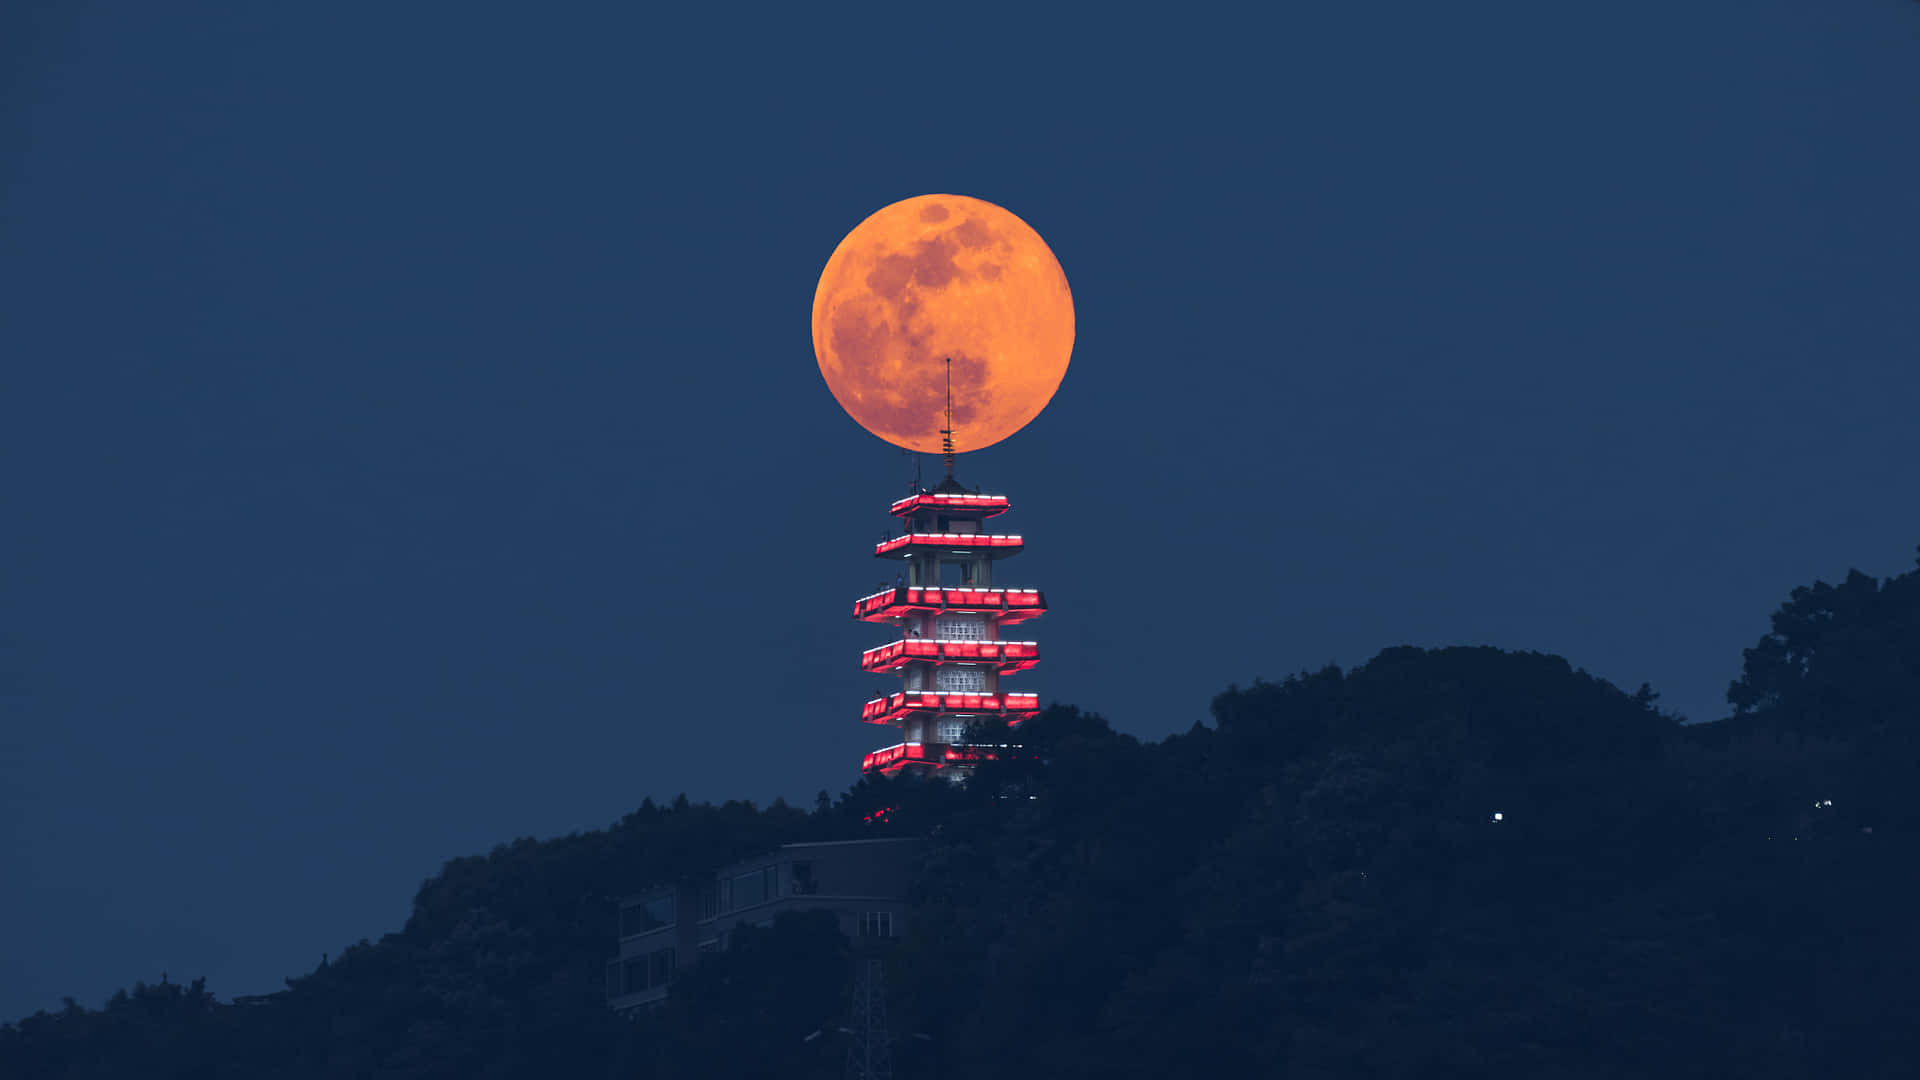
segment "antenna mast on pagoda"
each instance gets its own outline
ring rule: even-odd
[[[947,483],[951,485],[954,481],[954,458],[956,452],[954,442],[953,402],[951,376],[952,359],[948,356],[945,360],[945,418],[946,426],[940,430]]]

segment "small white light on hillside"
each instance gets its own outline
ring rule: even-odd
[[[1503,821],[1504,817],[1503,812],[1494,812],[1492,815],[1491,820],[1495,822]]]

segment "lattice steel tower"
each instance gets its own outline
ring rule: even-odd
[[[856,974],[853,996],[853,1026],[846,1030],[853,1036],[848,1049],[846,1075],[854,1080],[893,1080],[891,1041],[885,1003],[884,972],[881,958],[868,956],[862,960]]]

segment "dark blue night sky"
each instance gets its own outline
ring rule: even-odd
[[[1543,649],[1704,721],[1787,590],[1815,579],[1910,569],[1919,538],[1920,6],[1904,0],[1514,3],[1314,4],[1263,22],[1185,7],[1088,20],[965,7],[713,8],[663,18],[655,5],[56,5],[0,23],[0,501],[0,816],[0,1020],[158,976],[206,977],[219,995],[266,992],[352,941],[399,928],[417,885],[449,857],[610,823],[648,796],[801,801],[845,787],[888,732],[859,725],[858,651],[883,639],[846,612],[894,568],[869,557],[913,465],[841,413],[814,367],[807,322],[817,274],[845,231],[882,205],[922,192],[962,192],[1008,206],[1048,239],[1073,285],[1079,326],[1073,364],[1051,407],[1019,436],[961,461],[960,479],[1013,497],[1005,525],[1030,541],[1002,581],[1045,588],[1054,612],[1030,626],[1047,659],[1020,683],[1151,739],[1195,724],[1219,689],[1414,643]]]

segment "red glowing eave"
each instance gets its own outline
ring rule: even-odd
[[[1004,626],[1045,613],[1046,607],[1041,591],[1033,589],[982,588],[954,588],[897,586],[856,600],[853,614],[855,618],[869,621],[882,621],[901,616],[945,611],[965,613],[998,613],[998,624]]]
[[[1017,535],[970,533],[911,533],[888,539],[876,545],[875,556],[898,555],[904,556],[911,553],[911,549],[982,550],[997,554],[1011,554],[1023,548],[1023,538]]]
[[[936,762],[938,758],[930,754],[923,743],[902,743],[866,754],[863,760],[862,771],[880,770],[891,771],[910,761]]]
[[[1003,756],[998,749],[981,746],[956,745],[931,747],[922,743],[902,743],[866,754],[862,764],[862,771],[891,775],[910,765],[923,765],[935,767],[973,765],[999,760]],[[1017,752],[1021,747],[1013,746],[1005,748]]]
[[[906,517],[923,510],[946,510],[952,512],[968,512],[977,513],[983,518],[996,516],[1007,511],[1011,507],[1007,497],[1001,495],[950,494],[922,493],[893,502],[889,512],[895,516]]]
[[[860,662],[862,670],[875,673],[893,671],[915,660],[943,663],[991,664],[1003,674],[1032,668],[1039,660],[1037,643],[1029,641],[963,640],[907,638],[863,652]]]
[[[862,708],[861,720],[876,724],[896,724],[911,717],[941,714],[982,715],[1002,717],[1012,726],[1017,726],[1039,712],[1037,693],[984,693],[928,691],[903,691],[870,700]]]

